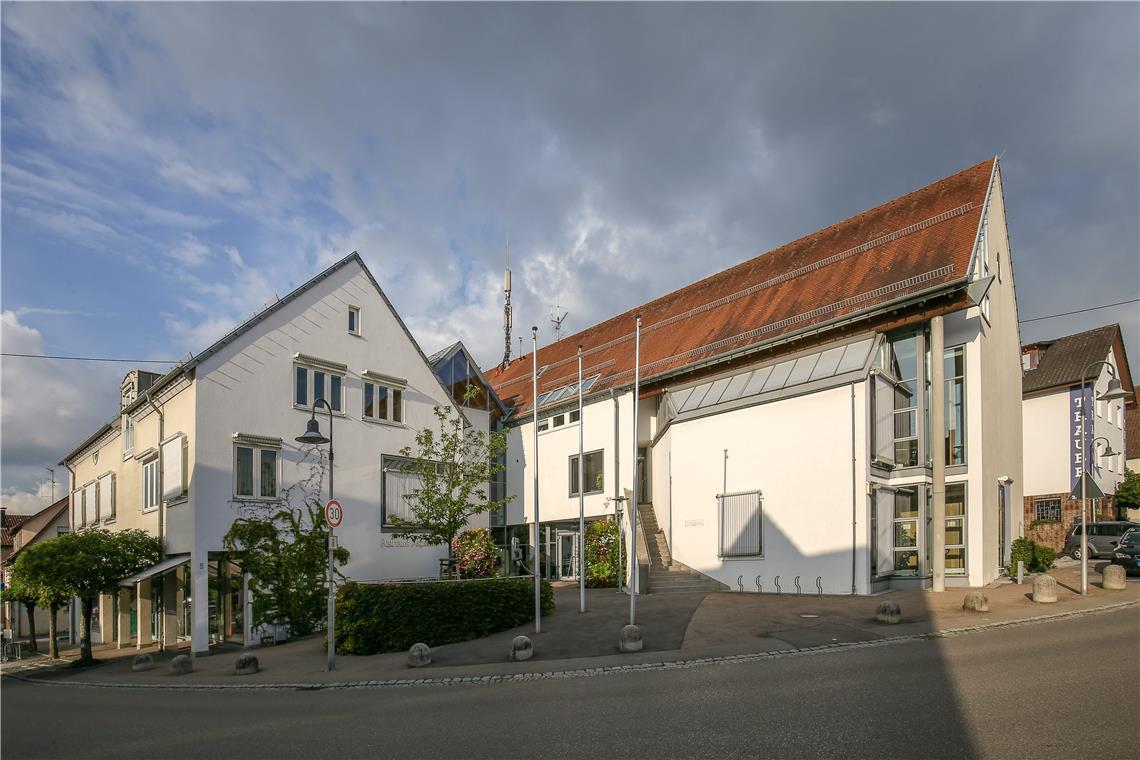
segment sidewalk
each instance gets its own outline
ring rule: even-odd
[[[169,662],[177,652],[153,653],[157,667],[137,674],[130,670],[135,650],[97,646],[94,657],[105,661],[94,668],[57,668],[15,673],[5,664],[2,673],[30,679],[112,686],[160,686],[194,688],[287,685],[318,688],[336,684],[497,677],[672,662],[710,657],[738,656],[868,642],[996,623],[1008,623],[1043,616],[1080,612],[1125,603],[1138,604],[1137,616],[1140,621],[1140,578],[1130,578],[1126,591],[1105,591],[1100,586],[1099,562],[1090,566],[1089,596],[1079,596],[1079,565],[1065,559],[1051,574],[1059,581],[1058,603],[1037,605],[1030,600],[1031,586],[1004,582],[983,590],[991,604],[989,613],[969,613],[960,608],[966,589],[952,589],[940,594],[918,591],[894,591],[874,597],[783,595],[731,592],[649,595],[637,598],[637,616],[646,648],[637,654],[618,654],[619,629],[629,621],[629,597],[609,589],[587,590],[587,613],[578,613],[578,587],[556,587],[556,612],[543,620],[542,633],[536,635],[532,624],[473,641],[433,648],[430,667],[409,669],[405,652],[368,656],[337,655],[337,671],[328,673],[322,635],[255,650],[262,671],[254,676],[237,676],[232,672],[239,648],[220,648],[207,657],[196,657],[192,674],[179,677],[169,675]],[[534,659],[520,664],[508,661],[511,640],[521,633],[534,641]],[[883,625],[873,619],[877,606],[886,599],[901,605],[902,623]]]

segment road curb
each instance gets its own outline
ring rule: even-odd
[[[405,688],[414,687],[518,683],[549,679],[580,678],[665,670],[677,670],[818,655],[959,636],[989,630],[1039,624],[1139,607],[1138,600],[1111,604],[1089,609],[1054,613],[1015,620],[999,621],[924,633],[893,636],[862,642],[826,644],[812,647],[654,662],[579,668],[565,670],[479,676],[328,682],[241,684],[185,684],[99,682],[64,680],[47,680],[21,674],[3,674],[3,679],[11,679],[37,685],[103,689],[138,689],[196,691],[236,690],[243,691],[308,691]]]

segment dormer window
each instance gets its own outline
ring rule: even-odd
[[[347,324],[348,332],[354,335],[360,335],[360,307],[356,306],[348,306]]]

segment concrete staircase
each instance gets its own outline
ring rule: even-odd
[[[638,506],[641,526],[644,530],[644,540],[650,558],[649,577],[649,593],[711,592],[729,590],[727,586],[683,564],[672,559],[665,534],[660,528],[652,504],[643,504]]]

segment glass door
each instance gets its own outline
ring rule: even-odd
[[[579,563],[579,533],[570,531],[559,531],[557,537],[557,552],[559,577],[564,580],[577,579]]]
[[[894,576],[914,576],[919,574],[919,558],[920,554],[918,522],[919,514],[918,486],[898,488],[894,495],[894,529],[893,534]]]

